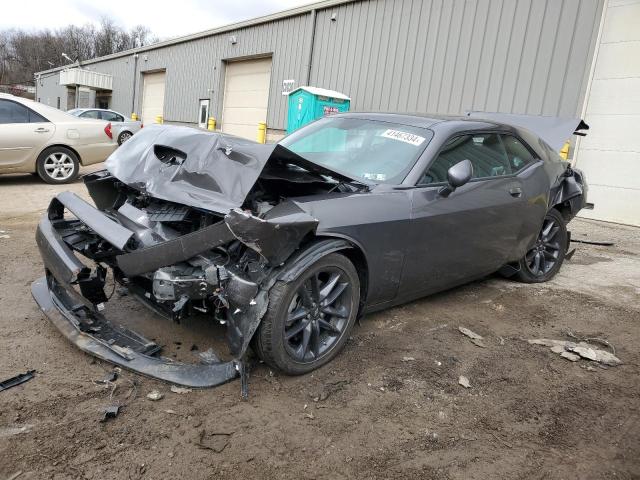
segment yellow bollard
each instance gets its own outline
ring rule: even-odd
[[[563,146],[559,152],[560,157],[564,159],[564,160],[568,160],[569,153],[570,149],[570,143],[568,140]]]
[[[215,130],[216,125],[216,121],[215,118],[211,117],[208,118],[207,129],[211,131]]]
[[[267,126],[266,122],[259,122],[258,127],[257,141],[260,143],[265,144],[266,142],[266,136]]]
[[[131,120],[136,121],[140,118],[138,116],[134,111],[131,115]]]
[[[157,115],[155,118],[155,123],[158,124],[163,124],[163,116],[161,115]]]

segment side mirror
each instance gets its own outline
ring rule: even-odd
[[[465,159],[450,167],[447,173],[448,185],[441,188],[439,192],[440,195],[446,197],[452,193],[456,189],[466,184],[473,176],[473,166],[469,159]]]

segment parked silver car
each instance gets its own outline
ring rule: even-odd
[[[134,134],[140,130],[143,126],[142,121],[132,120],[120,113],[109,109],[85,108],[77,108],[66,112],[77,117],[84,118],[99,119],[108,121],[112,123],[114,133],[114,137],[120,145],[130,138]]]

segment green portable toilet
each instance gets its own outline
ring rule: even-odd
[[[335,91],[309,86],[301,86],[289,93],[288,98],[287,135],[288,134],[313,121],[322,117],[336,113],[347,112],[350,107],[350,98],[343,94]]]

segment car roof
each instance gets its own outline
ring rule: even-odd
[[[475,130],[507,126],[508,125],[494,121],[468,117],[468,116],[414,113],[410,114],[406,113],[357,112],[350,112],[331,115],[336,117],[353,118],[393,123],[420,128],[428,128],[432,129],[440,124],[446,124],[447,130],[457,128],[461,130]]]
[[[111,109],[105,109],[90,107],[81,107],[83,108],[78,107],[73,109],[72,110],[85,112],[83,111],[102,111],[115,113],[120,115],[124,115],[121,113]]]

